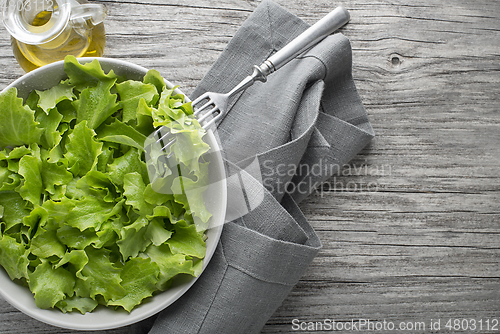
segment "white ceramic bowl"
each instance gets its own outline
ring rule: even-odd
[[[107,308],[100,307],[94,311],[83,315],[77,312],[64,314],[57,309],[45,310],[37,307],[31,291],[26,287],[17,284],[11,281],[4,269],[0,266],[0,294],[13,306],[24,313],[40,321],[63,328],[78,330],[102,330],[116,328],[136,323],[153,315],[169,306],[186,292],[195,282],[197,278],[192,278],[150,298],[144,303],[137,307],[130,313],[121,310],[117,311]],[[218,144],[213,133],[208,131],[206,139],[215,154],[210,154],[210,176],[211,182],[205,194],[206,205],[212,216],[207,234],[207,252],[204,261],[204,268],[206,267],[214,252],[221,234],[226,208],[227,197],[225,179],[225,172]],[[66,77],[63,60],[43,67],[26,74],[4,89],[16,87],[20,97],[26,98],[33,89],[44,90],[56,85]],[[111,69],[120,76],[125,75],[127,79],[142,80],[147,71],[145,68],[128,62],[109,58],[99,58],[99,62],[106,73]],[[80,62],[91,62],[94,58],[80,58]],[[166,80],[166,85],[172,89],[173,85]]]

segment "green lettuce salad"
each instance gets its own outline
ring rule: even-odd
[[[183,188],[194,189],[195,198],[201,198],[207,176],[207,163],[201,158],[210,148],[203,140],[205,132],[194,118],[191,103],[184,103],[184,96],[166,87],[163,79],[157,71],[151,69],[140,82],[117,76],[113,71],[105,73],[97,60],[82,65],[73,57],[66,57],[64,65],[68,78],[46,91],[33,91],[25,101],[17,96],[17,90],[12,88],[0,93],[0,263],[12,280],[25,285],[32,291],[37,306],[44,309],[57,308],[64,312],[78,311],[82,313],[91,312],[99,305],[131,311],[146,298],[169,288],[176,277],[200,274],[206,250],[204,232],[211,216],[202,200],[188,202]],[[144,149],[145,141],[155,128],[164,125],[177,135],[177,141],[168,149],[184,172],[163,177],[162,181],[176,191],[158,194],[150,183]]]

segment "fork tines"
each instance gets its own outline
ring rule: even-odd
[[[214,101],[214,96],[210,96],[209,93],[205,93],[193,101],[192,104],[194,111],[193,115],[197,117],[198,122],[206,129],[215,122],[222,116],[220,109],[217,105],[216,101]],[[177,140],[171,133],[169,129],[163,126],[155,131],[153,135],[156,140],[156,144],[162,145],[161,151],[165,151]],[[198,105],[202,105],[199,108]],[[201,103],[206,102],[203,104]]]
[[[219,115],[221,115],[220,109],[217,105],[216,101],[211,97],[209,93],[205,93],[199,97],[192,102],[193,109],[195,110],[194,113],[195,116],[202,115],[197,118],[198,122],[202,125],[203,128],[207,128],[217,120]],[[201,103],[207,101],[203,104]],[[200,108],[198,106],[201,104]]]

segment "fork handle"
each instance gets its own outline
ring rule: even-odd
[[[335,9],[319,21],[313,25],[289,43],[279,51],[270,57],[265,61],[258,68],[263,75],[266,76],[272,73],[280,68],[291,60],[295,58],[310,47],[318,43],[323,39],[347,23],[350,18],[349,12],[344,8],[340,6]]]

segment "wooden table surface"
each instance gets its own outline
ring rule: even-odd
[[[263,333],[294,333],[294,321],[315,322],[327,319],[358,324],[363,321],[418,327],[425,323],[425,330],[415,330],[411,333],[448,333],[447,322],[457,329],[469,324],[467,332],[500,333],[500,128],[500,2],[495,0],[442,0],[386,1],[346,0],[338,3],[327,0],[276,0],[282,6],[312,24],[340,3],[351,12],[351,22],[341,31],[351,40],[353,51],[353,73],[357,87],[377,136],[341,173],[328,181],[323,189],[302,203],[301,207],[321,238],[324,246],[306,274],[263,329]],[[144,67],[156,69],[189,94],[217,58],[238,28],[260,2],[251,0],[202,0],[192,1],[170,0],[110,0],[105,2],[109,10],[106,26],[108,37],[105,56],[131,61]],[[73,333],[32,320],[0,299],[0,333]],[[0,90],[23,73],[12,55],[6,29],[0,27]],[[430,324],[438,320],[442,329],[431,331]],[[97,333],[127,333],[127,328]],[[477,329],[473,332],[471,319],[475,320]]]

